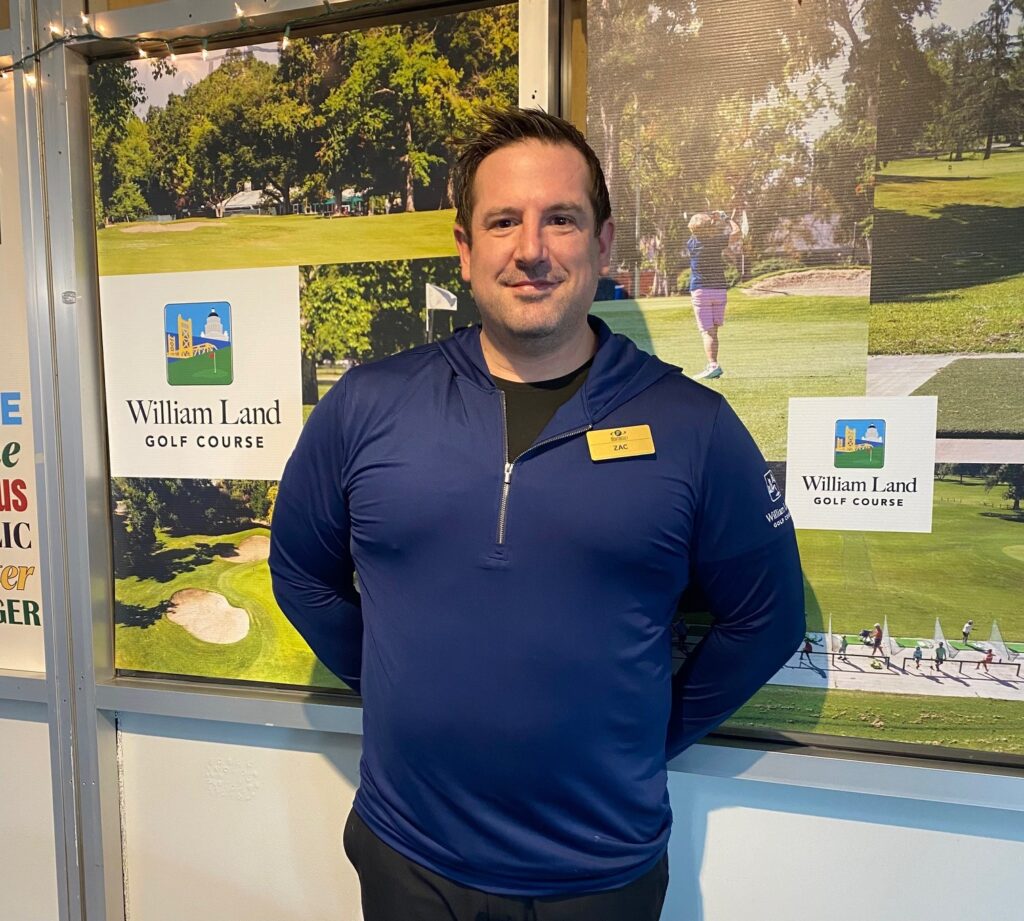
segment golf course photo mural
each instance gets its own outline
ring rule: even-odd
[[[592,311],[612,328],[728,399],[768,460],[768,494],[790,492],[804,572],[807,633],[783,669],[723,727],[730,734],[810,740],[844,736],[863,749],[1024,761],[1024,0],[744,0],[726,5],[708,0],[586,0],[585,104],[575,115],[605,169],[616,227],[609,274],[598,285]],[[484,106],[514,104],[519,98],[517,6],[498,5],[404,22],[170,58],[93,63],[91,107],[101,308],[110,353],[110,438],[116,665],[120,672],[350,692],[308,649],[274,602],[267,559],[284,451],[256,464],[257,446],[297,433],[323,396],[353,367],[444,337],[480,318],[455,252],[451,170],[459,139]],[[703,641],[712,622],[696,584],[685,594],[668,642],[678,666]],[[862,491],[801,522],[796,492],[843,481]],[[828,406],[810,461],[796,420]],[[882,507],[876,516],[854,514],[857,503]],[[124,398],[145,380],[147,400]],[[913,527],[898,516],[916,502]],[[852,397],[857,410],[831,412]]]

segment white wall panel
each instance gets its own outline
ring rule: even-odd
[[[54,824],[48,731],[45,705],[0,701],[0,830],[0,838],[3,842],[3,856],[0,860],[0,918],[4,921],[57,921],[58,911]]]
[[[120,722],[127,918],[139,921],[310,921],[314,919],[358,919],[358,879],[344,856],[341,835],[357,782],[360,737],[313,732],[133,716]]]
[[[990,919],[994,921],[1020,921],[1024,912],[1017,894],[1024,865],[1024,832],[1018,812],[866,794],[675,773],[669,775],[675,822],[670,854],[670,888],[663,921],[821,921],[881,921]],[[986,785],[984,775],[962,774],[964,788]]]
[[[1024,831],[1017,810],[972,805],[980,800],[997,804],[1015,779],[960,773],[966,805],[879,794],[893,767],[880,765],[873,792],[836,790],[672,771],[669,780],[676,823],[670,848],[671,881],[663,921],[863,921],[893,921],[928,917],[930,921],[963,921],[964,917],[1014,921],[1024,916],[1014,895],[1024,863]],[[306,921],[323,918],[353,921],[359,918],[357,880],[344,855],[339,837],[358,778],[360,736],[210,723],[161,717],[129,716],[120,723],[129,918],[139,921]],[[833,763],[837,780],[848,775],[842,763],[813,759],[823,771]],[[907,768],[927,790],[931,769]],[[789,757],[795,766],[810,759]]]

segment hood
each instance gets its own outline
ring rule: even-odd
[[[583,411],[589,422],[596,422],[615,408],[638,394],[668,374],[677,373],[681,370],[640,349],[626,336],[613,332],[601,318],[589,314],[588,323],[598,337],[598,348],[582,391]],[[486,365],[480,342],[480,325],[457,330],[452,336],[437,344],[457,377],[486,391],[497,390]]]

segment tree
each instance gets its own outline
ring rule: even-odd
[[[223,202],[259,173],[266,148],[260,146],[259,132],[262,127],[254,122],[254,112],[266,111],[273,98],[275,67],[243,52],[229,52],[222,64],[206,78],[190,86],[180,95],[172,94],[165,109],[151,108],[148,120],[158,182],[180,212],[212,211],[218,217],[223,215]]]
[[[125,134],[113,147],[113,170],[115,186],[107,207],[107,216],[114,221],[133,221],[151,211],[144,192],[150,183],[154,164],[146,124],[133,114],[126,126]]]
[[[90,67],[89,84],[89,102],[92,145],[96,223],[101,227],[110,216],[106,208],[120,182],[116,168],[117,148],[125,139],[131,123],[138,120],[134,112],[134,107],[145,101],[146,93],[134,69],[128,62],[97,62]]]
[[[976,87],[976,75],[983,60],[983,44],[977,27],[958,32],[943,25],[925,30],[922,36],[922,45],[929,56],[931,67],[943,82],[944,86],[941,101],[934,111],[933,120],[926,130],[925,139],[931,149],[948,153],[950,160],[962,161],[965,150],[970,149],[980,136],[983,118],[982,101]]]
[[[840,46],[824,1],[801,7],[785,0],[723,4],[705,0],[670,5],[602,0],[588,6],[589,92],[588,130],[605,168],[619,228],[612,264],[636,264],[638,239],[648,235],[668,241],[665,253],[670,278],[681,268],[681,241],[686,239],[686,215],[698,210],[749,208],[752,232],[762,245],[775,229],[770,209],[793,198],[793,183],[805,176],[810,163],[794,119],[814,109],[816,88],[809,83],[806,94],[794,88],[794,80],[829,62]],[[722,51],[731,48],[748,50],[743,60]]]
[[[1013,41],[1009,32],[1010,16],[1014,10],[1022,11],[1021,0],[994,0],[987,9],[979,25],[983,47],[984,63],[978,74],[978,90],[982,100],[983,132],[985,139],[984,159],[990,159],[994,139],[1005,111],[1005,105],[1011,96],[1012,60]],[[1019,54],[1019,41],[1016,48]]]
[[[456,292],[460,308],[451,320],[458,326],[478,319],[474,302],[460,276],[458,262],[453,258],[303,267],[300,303],[302,320],[303,386],[303,403],[308,406],[318,402],[316,364],[326,359],[346,359],[357,362],[386,356],[423,343],[424,333],[425,284],[430,282]]]
[[[261,521],[268,520],[271,503],[269,492],[272,486],[271,482],[263,480],[242,480],[236,479],[224,481],[223,486],[231,498],[245,507],[252,519]]]
[[[326,138],[318,154],[334,189],[339,192],[346,187],[402,193],[405,211],[414,211],[416,188],[429,185],[432,169],[445,163],[443,139],[452,136],[458,97],[458,74],[436,47],[433,30],[424,24],[375,28],[352,34],[351,43],[356,56],[345,79],[326,98],[323,109],[327,124]]]
[[[1021,501],[1024,497],[1024,465],[1001,465],[993,467],[986,476],[985,484],[986,492],[1000,486],[1005,487],[1002,494],[1003,498],[1012,502],[1012,511],[1021,512]]]

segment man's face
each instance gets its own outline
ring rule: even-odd
[[[592,303],[600,273],[607,269],[614,229],[610,219],[595,235],[595,216],[589,199],[590,173],[583,155],[570,145],[527,140],[499,149],[482,160],[475,177],[471,243],[463,227],[454,228],[464,281],[470,282],[486,330],[498,337],[523,343],[547,340],[554,346],[570,340],[583,323]]]

